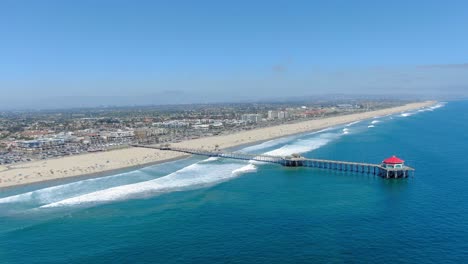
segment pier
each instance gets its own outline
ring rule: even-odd
[[[252,154],[237,152],[230,152],[222,151],[217,149],[213,150],[195,149],[164,146],[165,147],[160,147],[148,145],[131,145],[135,147],[148,148],[167,151],[173,151],[195,155],[233,159],[240,160],[250,160],[269,163],[278,164],[287,167],[307,167],[346,172],[358,173],[379,176],[385,178],[405,178],[409,177],[411,172],[414,172],[414,168],[404,165],[404,161],[394,156],[385,160],[380,164],[364,163],[343,161],[319,159],[313,159],[305,158],[297,154],[283,157],[260,154]]]

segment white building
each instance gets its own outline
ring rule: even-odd
[[[273,119],[277,119],[278,117],[278,112],[276,111],[271,110],[269,111],[268,112],[268,119],[273,120]]]
[[[278,119],[285,119],[289,118],[289,113],[286,111],[279,111],[278,114]]]
[[[261,121],[261,118],[259,114],[243,114],[241,118],[243,120],[241,121],[252,123],[257,123],[260,119]]]
[[[159,122],[153,123],[153,126],[167,128],[181,128],[188,127],[191,125],[187,122],[178,120],[170,120],[172,121]]]

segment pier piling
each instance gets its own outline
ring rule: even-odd
[[[308,167],[333,170],[345,172],[350,172],[366,174],[370,175],[371,174],[385,178],[407,178],[414,169],[405,165],[395,166],[388,166],[388,164],[377,164],[353,162],[331,160],[315,159],[310,159],[302,157],[296,154],[286,157],[266,155],[261,154],[261,155],[236,152],[223,152],[218,149],[211,151],[207,150],[193,149],[174,147],[161,147],[146,145],[133,145],[134,147],[138,147],[179,152],[196,155],[234,159],[241,160],[252,160],[262,162],[277,164],[287,167]],[[395,157],[389,158],[394,160]]]

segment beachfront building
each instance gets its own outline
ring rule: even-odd
[[[273,110],[269,110],[271,111],[268,111],[268,118],[269,120],[273,120],[278,118],[278,112]]]
[[[285,119],[289,118],[289,113],[286,111],[279,111],[278,114],[278,119]]]
[[[37,153],[41,151],[42,151],[50,149],[56,149],[63,148],[66,142],[66,138],[43,138],[45,139],[30,140],[18,141],[16,142],[17,150],[22,152]]]
[[[250,123],[256,123],[260,121],[261,120],[261,116],[258,114],[243,114],[241,117],[242,121]]]
[[[131,142],[134,138],[135,135],[133,130],[122,130],[118,129],[117,131],[110,131],[100,132],[101,139],[102,137],[106,143],[127,143]]]
[[[177,120],[172,120],[168,121],[160,122],[153,123],[153,126],[165,128],[185,128],[190,127],[190,123],[185,121]]]
[[[393,169],[394,168],[403,168],[404,164],[404,160],[401,159],[395,156],[392,156],[392,157],[385,159],[382,163],[382,167],[387,168]]]

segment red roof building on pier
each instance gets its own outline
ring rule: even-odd
[[[386,159],[382,162],[384,167],[389,168],[401,168],[403,166],[404,162],[405,161],[395,156],[393,156],[391,157]]]
[[[401,159],[395,156],[391,156],[393,157],[388,158],[383,161],[383,163],[388,164],[399,164],[404,163],[404,160]]]

